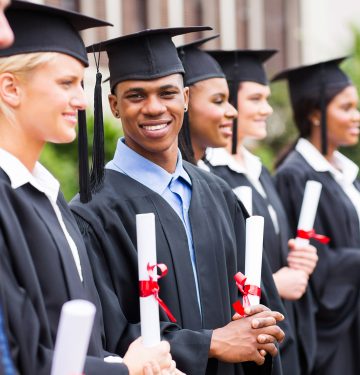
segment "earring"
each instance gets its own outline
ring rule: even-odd
[[[318,126],[316,127],[320,126],[320,121],[317,119],[316,118],[313,122],[314,126]]]
[[[184,110],[184,112],[187,112],[188,109],[185,105]]]
[[[119,112],[117,109],[115,112],[115,117],[118,118],[119,118]]]

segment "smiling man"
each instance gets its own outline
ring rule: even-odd
[[[275,343],[282,340],[284,334],[275,322],[283,319],[282,315],[260,305],[249,309],[247,318],[232,320],[232,305],[239,297],[233,276],[244,269],[245,218],[241,207],[232,191],[222,180],[183,161],[178,148],[178,135],[188,103],[188,88],[183,85],[184,70],[170,37],[207,28],[196,27],[147,30],[100,43],[89,48],[93,52],[107,50],[109,61],[111,94],[108,98],[114,117],[121,119],[125,137],[119,140],[113,160],[107,164],[104,181],[93,181],[93,200],[83,204],[77,196],[72,202],[72,208],[87,245],[104,311],[105,335],[108,350],[118,348],[118,311],[122,310],[130,323],[139,323],[139,301],[136,242],[136,214],[154,212],[156,224],[157,261],[168,266],[168,275],[160,281],[160,295],[176,318],[178,324],[172,324],[161,309],[161,326],[163,338],[170,342],[172,354],[179,369],[189,374],[213,374],[230,375],[271,373],[271,359],[265,356],[267,352],[274,356],[277,351]],[[130,341],[138,335],[138,325],[130,324],[127,333]]]

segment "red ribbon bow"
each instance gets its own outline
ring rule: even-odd
[[[140,280],[139,283],[140,297],[148,297],[153,295],[167,315],[172,322],[176,322],[176,320],[164,302],[159,296],[159,292],[160,288],[158,284],[158,280],[163,277],[167,275],[168,269],[165,264],[158,264],[152,265],[148,264],[147,269],[149,276],[149,280]],[[162,273],[159,275],[156,273],[158,267]]]
[[[297,231],[297,237],[304,239],[310,240],[311,238],[320,242],[321,243],[325,244],[329,243],[330,239],[330,238],[324,235],[318,234],[316,233],[314,229],[307,231],[299,229]]]
[[[261,297],[261,288],[257,287],[256,285],[252,285],[246,284],[246,280],[247,280],[246,276],[244,275],[240,272],[238,272],[234,277],[237,286],[243,296],[243,306],[240,301],[235,301],[237,302],[233,303],[233,307],[236,312],[243,317],[247,315],[245,313],[243,309],[251,305],[250,304],[250,303],[248,295],[250,294],[251,295]]]

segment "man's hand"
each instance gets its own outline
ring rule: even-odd
[[[265,354],[268,353],[274,357],[277,353],[276,342],[281,342],[284,338],[284,332],[275,323],[284,319],[283,315],[277,312],[272,311],[261,305],[245,308],[246,317],[240,319],[236,313],[233,318],[234,320],[224,327],[214,330],[210,347],[209,357],[214,357],[222,361],[227,362],[235,363],[239,362],[252,361],[260,365],[264,363],[265,359]]]

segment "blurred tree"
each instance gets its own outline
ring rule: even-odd
[[[77,140],[72,143],[57,145],[48,143],[44,149],[40,159],[41,163],[53,173],[56,178],[60,181],[61,187],[66,199],[69,200],[78,192],[78,161]],[[105,118],[104,121],[106,162],[107,161],[111,160],[116,147],[117,140],[122,134],[121,124],[113,119]],[[93,131],[93,120],[92,116],[88,116],[87,120],[88,124],[88,139],[89,143],[88,147],[90,166],[91,168],[91,163]]]

